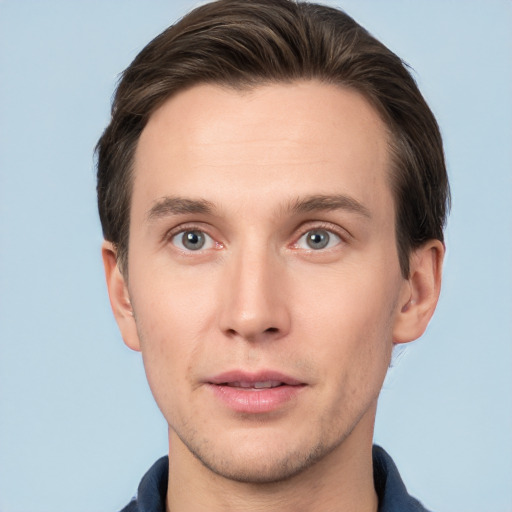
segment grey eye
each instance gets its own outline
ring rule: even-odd
[[[202,231],[191,229],[176,234],[172,239],[172,244],[181,250],[186,251],[198,251],[204,249],[210,249],[214,247],[214,242],[211,237]]]
[[[184,247],[190,250],[199,250],[204,247],[205,242],[205,238],[203,233],[198,231],[187,231],[182,234],[182,243]]]
[[[309,248],[318,250],[327,247],[330,241],[330,233],[325,230],[322,229],[318,230],[313,230],[306,233],[306,242]]]
[[[330,230],[318,228],[319,229],[312,229],[302,235],[296,244],[296,248],[309,251],[312,250],[317,250],[330,249],[342,243],[342,238]]]

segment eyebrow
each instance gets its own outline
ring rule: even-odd
[[[193,213],[210,214],[215,209],[212,203],[203,199],[192,199],[170,196],[165,196],[165,197],[158,199],[148,211],[146,217],[148,221],[153,221],[168,216]]]
[[[284,210],[299,214],[321,211],[344,210],[361,215],[368,218],[372,218],[370,212],[363,204],[351,197],[345,195],[338,194],[334,195],[314,195],[298,198],[290,203]],[[169,216],[187,214],[212,214],[215,209],[214,204],[204,199],[194,199],[172,196],[167,196],[158,199],[148,211],[146,217],[148,221],[152,221]]]
[[[361,215],[368,218],[371,218],[370,210],[357,200],[349,196],[338,194],[334,195],[315,195],[299,198],[292,202],[289,209],[296,213],[307,213],[319,211],[344,210]]]

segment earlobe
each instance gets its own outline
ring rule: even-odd
[[[397,344],[410,342],[420,337],[424,332],[435,310],[440,292],[442,272],[442,266],[445,250],[443,243],[438,240],[430,240],[412,252],[410,260],[410,276],[404,283],[404,287],[395,322],[393,333],[393,342]]]
[[[106,280],[110,302],[113,313],[122,335],[124,341],[127,346],[133,350],[140,351],[140,343],[137,332],[134,316],[127,284],[125,279],[118,265],[116,250],[111,242],[104,241],[102,245],[102,256],[105,272]]]

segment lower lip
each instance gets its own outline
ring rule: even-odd
[[[255,389],[251,389],[232,387],[225,385],[208,384],[215,396],[225,403],[228,407],[236,412],[254,414],[271,412],[276,410],[297,397],[304,386],[300,385],[284,385],[273,388]]]

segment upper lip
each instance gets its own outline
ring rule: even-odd
[[[261,383],[270,381],[279,382],[282,384],[292,386],[303,385],[304,383],[290,376],[277,371],[269,370],[264,370],[256,372],[249,372],[241,370],[231,370],[214,376],[206,380],[209,383],[219,385],[237,382],[250,383],[250,384]]]

